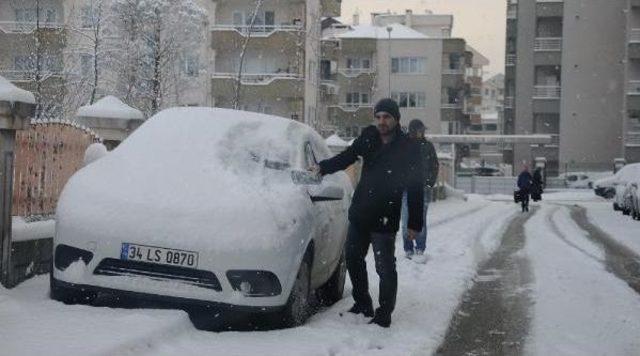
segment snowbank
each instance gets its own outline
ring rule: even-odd
[[[113,96],[106,96],[93,104],[81,107],[77,111],[76,116],[81,117],[109,118],[129,120],[134,119],[143,120],[144,116],[142,112],[127,105],[117,98]]]
[[[93,143],[85,150],[83,162],[83,167],[107,155],[108,153],[107,149],[105,145],[101,143]]]
[[[23,217],[16,216],[12,216],[12,241],[21,241],[42,239],[49,238],[53,238],[55,229],[55,219],[44,220],[42,221],[26,222]]]
[[[14,85],[6,79],[0,75],[0,101],[21,102],[31,104],[35,104],[35,99],[34,95],[30,92],[19,88]]]

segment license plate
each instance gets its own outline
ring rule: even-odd
[[[196,252],[158,247],[134,244],[130,243],[123,243],[121,250],[121,259],[123,260],[138,261],[191,268],[197,268],[198,262],[198,253]]]

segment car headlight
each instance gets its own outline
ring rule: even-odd
[[[266,297],[279,295],[282,292],[281,285],[277,277],[274,273],[268,271],[250,270],[229,270],[226,274],[231,285],[234,290],[242,292],[244,296],[251,297]]]
[[[70,265],[74,262],[81,260],[87,265],[93,258],[93,253],[89,251],[63,244],[59,244],[56,248],[54,255],[54,263],[56,268],[63,271]]]

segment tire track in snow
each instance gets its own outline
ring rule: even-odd
[[[525,239],[524,224],[539,210],[534,207],[532,213],[520,215],[511,221],[503,235],[501,244],[488,260],[480,265],[473,287],[466,292],[451,322],[444,340],[436,352],[437,355],[471,355],[480,354],[503,355],[521,355],[525,338],[528,332],[530,322],[529,309],[531,303],[528,293],[528,287],[533,281],[533,276],[527,259],[518,253],[524,247]]]
[[[601,262],[605,265],[606,269],[617,277],[625,282],[640,295],[640,256],[630,249],[613,239],[605,232],[598,227],[591,223],[587,216],[586,208],[574,205],[570,209],[570,214],[572,219],[580,228],[586,232],[586,237],[604,249],[605,253],[605,260]]]
[[[600,263],[604,263],[604,261],[598,257],[587,251],[581,247],[577,245],[568,239],[566,235],[561,230],[556,222],[553,218],[558,211],[563,208],[555,207],[549,214],[545,216],[548,225],[553,233],[566,244],[580,252],[587,257],[595,261]]]

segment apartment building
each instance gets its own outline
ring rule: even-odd
[[[634,95],[626,95],[625,73],[630,65],[626,67],[627,40],[628,10],[632,5],[626,0],[594,1],[568,0],[508,0],[505,84],[504,132],[508,134],[551,134],[554,138],[554,143],[546,145],[517,144],[505,152],[505,162],[513,162],[515,169],[525,162],[530,163],[538,157],[546,158],[548,171],[551,175],[568,170],[602,170],[611,168],[613,160],[623,155],[623,123],[627,115],[623,108],[624,102]]]
[[[363,127],[373,123],[373,105],[381,98],[392,97],[399,103],[402,116],[402,124],[406,126],[411,119],[421,119],[429,131],[440,133],[442,129],[440,118],[442,67],[440,56],[442,52],[442,41],[431,40],[426,36],[401,24],[393,24],[386,26],[364,25],[348,26],[340,25],[344,31],[336,33],[337,26],[333,26],[331,36],[326,36],[323,42],[322,79],[322,98],[329,124],[336,128],[341,135],[355,138]]]
[[[392,97],[400,103],[403,126],[413,119],[421,119],[430,133],[462,133],[466,120],[463,112],[466,97],[465,74],[471,56],[466,50],[465,40],[449,38],[453,19],[450,15],[438,15],[425,21],[421,14],[412,22],[413,14],[409,11],[404,15],[386,14],[372,14],[372,25],[359,25],[359,16],[354,16],[354,25],[345,25],[334,20],[324,22],[323,31],[321,74],[321,114],[327,117],[326,132],[334,131],[345,137],[356,137],[363,127],[372,124],[373,106],[376,101],[384,97]],[[419,31],[406,25],[414,23]],[[439,30],[434,32],[433,26]]]
[[[0,57],[0,75],[22,88],[35,93],[39,105],[37,115],[50,116],[60,115],[62,108],[58,104],[65,91],[63,76],[63,50],[65,45],[64,14],[63,0],[40,1],[40,7],[36,8],[36,0],[13,1],[9,0],[0,0]]]
[[[484,81],[482,85],[482,99],[481,112],[498,112],[502,113],[504,109],[504,89],[505,77],[503,73],[499,73]]]
[[[623,127],[624,131],[622,136],[624,144],[623,149],[625,158],[627,162],[640,162],[640,1],[636,0],[628,0],[627,7],[626,38],[627,44],[625,57],[626,73],[625,73],[627,88],[623,101],[625,106],[623,110],[625,122]]]
[[[315,127],[321,127],[318,114],[318,104],[320,81],[320,22],[322,17],[339,15],[340,8],[338,0],[311,1],[291,0],[264,0],[253,25],[251,25],[251,16],[255,7],[254,0],[214,1],[210,7],[211,21],[212,94],[215,107],[233,107],[236,100],[242,109],[281,116],[305,122]],[[240,86],[236,85],[240,63],[239,59],[245,50]]]

